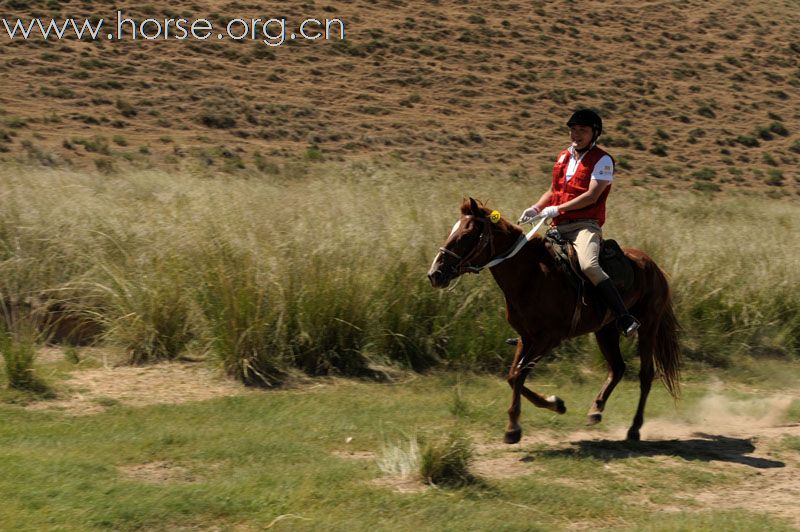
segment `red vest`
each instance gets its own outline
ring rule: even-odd
[[[558,206],[580,195],[588,190],[592,172],[597,162],[608,153],[595,145],[586,153],[578,164],[575,173],[568,182],[564,180],[571,156],[569,150],[565,150],[560,153],[554,166],[553,173],[552,187],[553,193],[550,201],[550,205]],[[556,217],[552,222],[556,225],[579,219],[595,219],[601,227],[605,220],[605,208],[606,200],[611,188],[611,184],[604,189],[597,201],[593,204],[577,210],[572,210]]]

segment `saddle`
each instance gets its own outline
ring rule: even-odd
[[[610,278],[620,292],[624,294],[632,289],[634,284],[634,271],[631,262],[626,256],[616,241],[611,239],[602,239],[599,257],[600,266]],[[546,233],[546,242],[559,267],[566,275],[572,285],[577,289],[582,290],[584,286],[594,287],[581,270],[575,249],[572,243],[562,238],[558,231],[552,229]]]

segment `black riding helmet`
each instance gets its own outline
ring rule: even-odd
[[[594,139],[598,138],[602,132],[602,118],[596,113],[589,109],[580,109],[573,113],[567,123],[568,128],[574,125],[578,125],[589,126],[593,128],[594,135]]]

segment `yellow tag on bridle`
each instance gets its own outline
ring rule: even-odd
[[[500,221],[501,215],[500,211],[494,210],[490,213],[490,214],[489,218],[492,223],[496,223]]]

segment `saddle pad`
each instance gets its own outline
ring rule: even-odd
[[[631,263],[615,240],[610,239],[602,241],[599,259],[602,268],[621,292],[628,292],[633,288],[634,280],[634,271]]]

